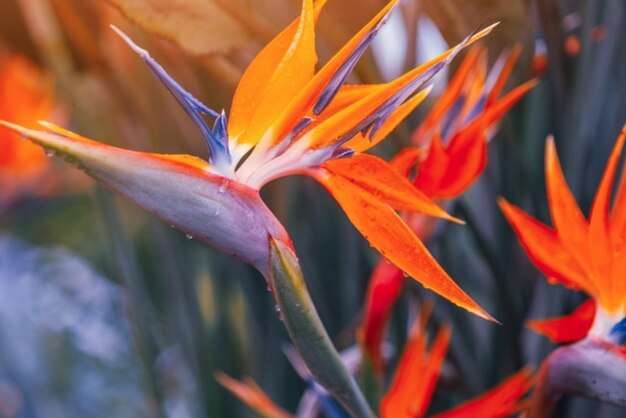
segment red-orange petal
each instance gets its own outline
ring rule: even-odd
[[[562,243],[575,258],[580,267],[587,272],[591,271],[588,237],[589,229],[587,221],[578,206],[565,180],[557,155],[553,139],[549,138],[546,144],[545,158],[546,184],[547,194],[551,217],[556,231]]]
[[[424,286],[446,298],[455,304],[481,317],[491,320],[494,319],[465,293],[447,274],[431,255],[423,244],[391,207],[366,190],[360,187],[341,176],[332,175],[325,171],[310,173],[326,187],[343,209],[348,217],[354,225],[364,236],[382,255],[409,275],[413,277]]]
[[[584,339],[587,335],[594,321],[596,310],[596,304],[593,299],[589,299],[578,307],[570,314],[554,318],[538,320],[530,320],[526,322],[526,326],[536,332],[545,336],[555,343],[572,343]]]
[[[401,292],[404,279],[402,272],[399,268],[383,259],[381,259],[375,269],[370,279],[365,299],[364,308],[364,315],[362,324],[359,330],[359,340],[370,360],[374,369],[377,373],[381,373],[383,364],[381,352],[383,339],[389,320],[394,305]]]
[[[558,238],[557,233],[503,199],[499,199],[500,208],[513,228],[521,244],[529,257],[538,268],[546,275],[552,277],[568,287],[581,288],[593,295],[594,290],[585,273],[580,268],[574,257],[566,250]]]
[[[615,250],[612,245],[610,237],[610,203],[612,186],[626,136],[620,134],[611,153],[591,207],[589,219],[589,242],[597,285],[599,292],[599,302],[607,311],[612,312],[624,305],[623,295],[618,292],[618,288],[622,286],[616,282],[623,280],[623,277],[614,277],[611,272]]]
[[[247,378],[243,381],[239,381],[230,377],[223,373],[219,372],[215,374],[215,379],[230,392],[249,407],[264,418],[291,418],[294,416],[274,403],[264,392],[251,378]]]
[[[424,326],[420,326],[416,333],[407,342],[390,388],[381,401],[381,418],[420,418],[424,416],[430,403],[448,347],[451,335],[451,328],[445,324],[438,333],[429,353],[427,353],[427,336]]]
[[[358,154],[349,158],[336,159],[325,162],[321,167],[333,174],[344,178],[370,193],[397,210],[416,212],[459,222],[449,215],[439,206],[428,197],[415,188],[409,181],[385,161],[376,156],[364,154]]]
[[[312,0],[303,0],[302,12],[301,16],[272,40],[255,58],[244,73],[235,93],[231,109],[228,128],[230,136],[239,143],[251,146],[256,144],[270,127],[276,118],[290,103],[295,95],[310,81],[313,76],[317,59],[315,48],[314,22],[325,1],[317,1],[313,10]]]
[[[522,405],[519,401],[531,387],[533,383],[533,378],[530,369],[525,368],[510,377],[498,386],[480,396],[441,414],[437,414],[432,418],[464,418],[469,417],[492,418],[503,418],[520,411]]]
[[[393,157],[390,163],[396,170],[406,177],[409,177],[410,173],[416,165],[422,153],[421,149],[414,147],[408,147],[403,149]]]

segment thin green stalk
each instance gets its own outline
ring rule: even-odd
[[[292,342],[318,383],[328,390],[354,418],[371,418],[375,416],[363,394],[353,378],[345,368],[337,351],[333,345],[317,313],[306,286],[297,257],[290,248],[283,243],[270,238],[270,281],[281,317],[286,327]]]

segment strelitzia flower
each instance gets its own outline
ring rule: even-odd
[[[555,146],[552,139],[547,140],[545,157],[546,173],[546,185],[553,228],[546,226],[503,199],[499,200],[501,208],[510,223],[529,257],[538,268],[547,276],[550,283],[558,283],[586,293],[592,298],[577,309],[572,316],[543,321],[532,321],[531,327],[558,342],[572,342],[586,338],[602,340],[619,346],[626,342],[626,240],[626,183],[624,173],[616,190],[614,201],[611,208],[611,192],[626,134],[626,125],[619,136],[611,154],[599,185],[588,218],[583,215],[567,185],[557,157]]]
[[[518,46],[509,52],[504,52],[489,73],[487,73],[487,54],[483,47],[478,46],[471,49],[450,82],[446,90],[412,136],[413,145],[402,150],[392,161],[392,165],[410,180],[417,190],[441,204],[445,204],[462,194],[479,176],[485,168],[487,160],[487,143],[497,130],[498,124],[507,111],[537,84],[535,80],[528,81],[500,98],[507,80],[518,59],[521,50]],[[376,371],[382,371],[380,352],[381,343],[392,308],[400,294],[404,280],[402,270],[382,259],[375,269],[368,288],[363,324],[360,338]],[[437,223],[436,219],[416,213],[406,213],[404,218],[413,231],[423,240],[429,239]]]
[[[380,406],[380,418],[421,418],[426,416],[447,351],[451,335],[451,327],[445,324],[439,331],[429,349],[429,339],[426,327],[431,307],[426,307],[415,323],[410,337],[405,346],[394,377],[387,392],[383,397]],[[452,409],[432,416],[439,418],[475,417],[488,418],[498,418],[508,416],[521,410],[524,405],[519,401],[529,390],[533,382],[532,372],[526,367],[510,377],[493,389]],[[285,418],[293,416],[272,401],[252,379],[247,378],[242,382],[218,373],[217,378],[219,382],[244,403],[262,416],[269,418]],[[345,417],[344,413],[336,407],[332,409],[325,408],[326,416],[336,418]],[[299,410],[294,417],[303,418],[303,414]]]
[[[350,86],[343,85],[351,71],[378,31],[396,1],[392,1],[345,45],[334,57],[316,72],[315,23],[325,1],[304,0],[300,17],[280,33],[259,53],[246,70],[236,90],[229,115],[211,110],[178,85],[150,55],[121,33],[122,38],[134,49],[169,90],[203,133],[210,155],[208,162],[192,156],[150,154],[120,149],[87,139],[50,124],[43,124],[52,132],[35,131],[4,123],[23,135],[76,165],[111,188],[121,193],[182,231],[251,264],[268,277],[269,237],[289,244],[289,236],[260,198],[259,189],[273,179],[291,174],[305,174],[313,177],[325,186],[342,207],[352,222],[378,251],[404,271],[454,303],[485,318],[490,318],[441,268],[395,210],[413,211],[453,220],[446,212],[413,186],[386,162],[363,152],[379,142],[428,94],[426,83],[464,47],[487,34],[491,27],[476,33],[451,50],[386,84]],[[206,116],[215,119],[212,127],[204,120]]]
[[[11,120],[28,127],[34,127],[38,119],[47,118],[51,115],[54,103],[51,84],[35,66],[22,57],[13,56],[8,58],[0,64],[0,118]],[[0,210],[21,195],[39,192],[50,165],[49,160],[39,147],[27,141],[22,141],[17,134],[4,130],[0,134]]]

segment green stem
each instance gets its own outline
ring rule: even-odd
[[[291,249],[283,243],[270,237],[270,262],[271,266],[270,281],[280,313],[292,342],[318,383],[322,385],[348,412],[353,418],[371,418],[375,416],[358,386],[343,364],[339,354],[333,345],[317,313],[308,291],[296,256]]]

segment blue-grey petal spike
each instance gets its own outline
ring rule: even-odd
[[[209,149],[211,162],[217,166],[230,165],[231,158],[227,143],[219,139],[209,127],[202,117],[203,113],[217,118],[221,115],[214,111],[203,104],[184,89],[164,70],[162,66],[155,61],[146,50],[135,44],[129,37],[116,27],[111,24],[111,28],[145,61],[151,71],[167,88],[196,124],[202,133]]]
[[[313,115],[319,115],[325,109],[335,96],[350,74],[359,60],[376,36],[379,30],[386,21],[390,13],[387,13],[367,34],[361,41],[350,55],[334,75],[320,95],[313,109]]]

